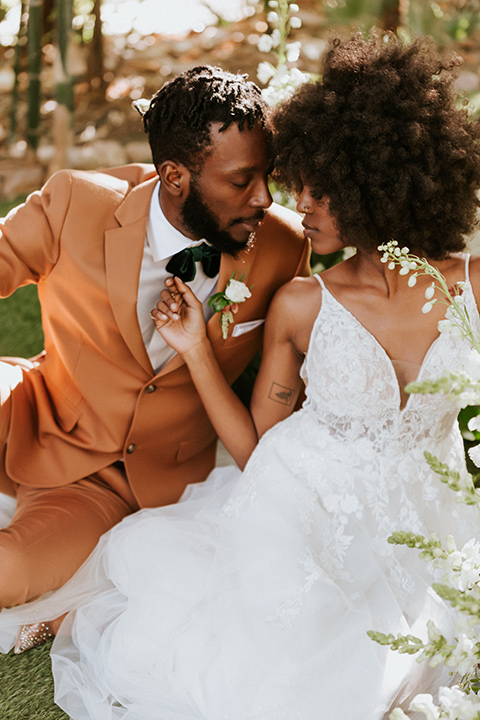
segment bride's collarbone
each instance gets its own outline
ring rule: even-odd
[[[363,292],[359,289],[332,284],[328,289],[333,296],[363,327],[381,346],[392,361],[419,368],[431,346],[439,335],[438,322],[445,316],[445,304],[438,303],[432,307],[428,314],[421,311],[427,301],[425,297],[424,288],[420,293],[412,292],[413,288],[407,288],[407,291],[388,296],[372,290]]]

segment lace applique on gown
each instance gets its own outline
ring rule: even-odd
[[[181,502],[168,508],[139,511],[108,533],[77,576],[53,596],[32,605],[30,616],[45,619],[68,607],[80,607],[64,623],[52,651],[57,701],[74,720],[370,720],[381,720],[394,705],[448,682],[448,673],[375,644],[366,634],[369,629],[425,635],[425,621],[431,617],[448,634],[449,610],[430,588],[431,571],[414,550],[390,545],[386,539],[395,530],[455,535],[462,542],[476,533],[477,517],[475,510],[455,503],[453,494],[428,467],[423,454],[426,449],[454,467],[464,468],[463,443],[457,426],[455,406],[444,396],[411,395],[401,410],[400,389],[393,366],[382,346],[336,298],[322,285],[322,306],[315,323],[302,371],[307,397],[303,408],[265,434],[242,475],[234,469],[215,471],[205,483],[188,488]],[[420,368],[419,379],[438,376],[446,368],[459,368],[468,349],[466,342],[441,334],[431,346]],[[24,609],[0,614],[0,640],[6,624],[25,620]],[[478,330],[480,322],[471,287],[467,281],[464,299]]]

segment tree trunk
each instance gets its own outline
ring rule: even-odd
[[[38,147],[39,137],[40,111],[40,94],[41,86],[40,81],[41,59],[41,43],[43,23],[43,0],[29,0],[28,27],[27,35],[28,39],[28,80],[29,84],[28,91],[27,134],[26,133],[27,142],[30,148],[35,151]]]
[[[22,57],[24,56],[25,46],[27,42],[27,15],[28,9],[27,4],[27,0],[22,0],[21,5],[21,10],[19,28],[15,47],[14,68],[14,85],[12,91],[12,99],[10,113],[10,124],[9,143],[15,142],[17,127],[18,96],[19,94],[19,77],[22,67]]]
[[[101,0],[94,0],[92,12],[95,19],[93,35],[90,50],[88,64],[89,76],[92,87],[96,89],[104,90],[104,57],[103,38],[101,16]]]
[[[55,72],[57,105],[53,113],[55,151],[49,169],[49,174],[66,167],[68,150],[72,143],[72,122],[74,98],[73,81],[70,73],[69,52],[70,45],[73,41],[72,24],[73,13],[72,0],[56,0],[56,54],[54,68]]]

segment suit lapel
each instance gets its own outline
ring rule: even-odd
[[[138,292],[138,285],[144,246],[146,229],[151,197],[157,181],[156,176],[133,189],[119,208],[115,215],[121,226],[105,233],[105,242],[107,289],[114,314],[121,332],[132,353],[139,363],[150,375],[154,372],[145,347],[138,322],[136,307]],[[236,259],[228,255],[222,255],[216,291],[224,290],[233,272],[237,278],[244,273],[247,286],[257,251],[257,245],[254,243]],[[210,319],[207,325],[207,334],[212,343],[222,341],[221,328],[217,312]],[[160,377],[182,366],[184,362],[180,355],[175,355],[156,375]],[[253,297],[239,305],[239,310],[235,317],[235,322],[241,322],[244,314],[251,315],[251,303]]]
[[[156,177],[133,189],[119,208],[115,215],[121,226],[105,232],[105,255],[107,290],[112,308],[119,328],[130,350],[139,363],[150,375],[154,372],[148,356],[139,327],[136,308],[139,278],[144,247],[146,228],[151,196],[157,181]]]

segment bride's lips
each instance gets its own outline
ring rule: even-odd
[[[303,221],[302,224],[304,229],[303,232],[306,237],[309,237],[314,233],[318,231],[315,228],[311,227],[305,223]]]

